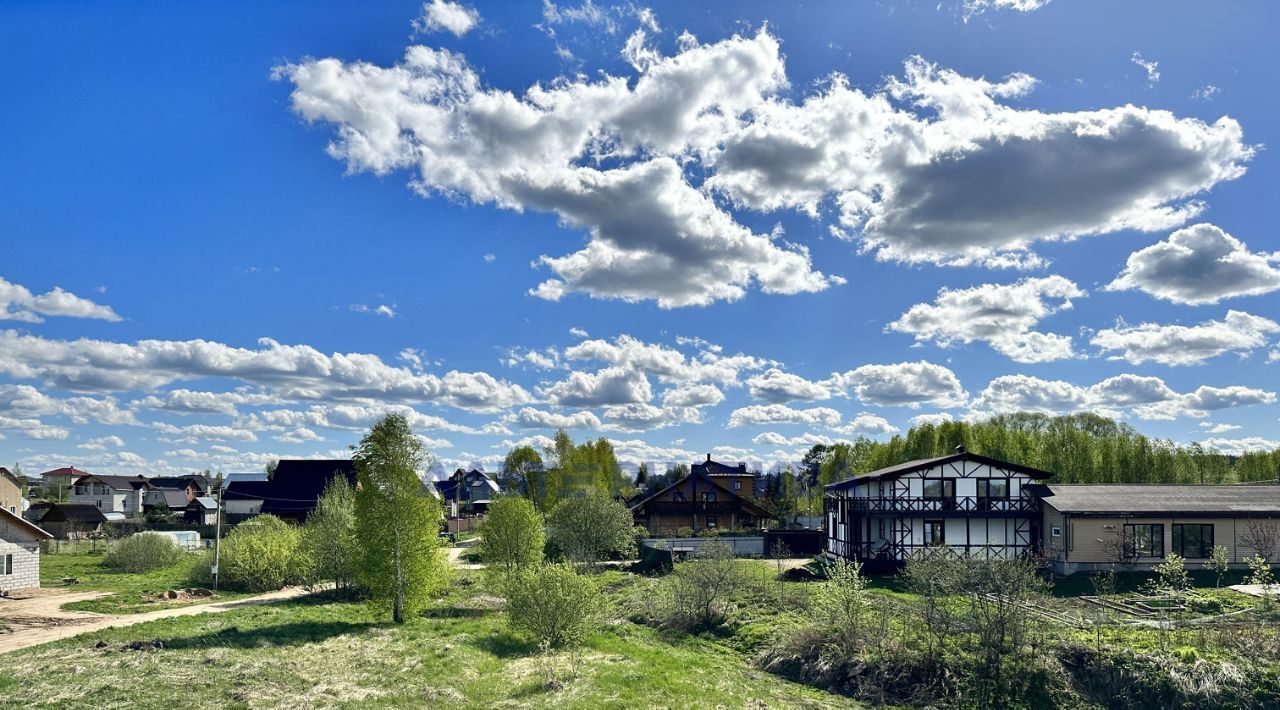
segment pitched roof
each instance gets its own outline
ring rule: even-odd
[[[752,499],[730,490],[720,481],[702,472],[692,472],[673,483],[643,498],[629,500],[625,502],[629,510],[633,511],[664,493],[673,489],[691,478],[697,478],[702,480],[730,496],[744,507],[759,517],[773,518],[773,514],[766,510]]]
[[[188,507],[193,505],[208,510],[217,509],[218,505],[214,498],[206,496],[200,496],[192,500],[188,505]]]
[[[39,475],[42,477],[49,476],[78,476],[89,475],[88,472],[71,467],[62,467],[52,470],[43,472]]]
[[[150,484],[156,488],[176,489],[185,490],[190,483],[194,482],[200,490],[207,490],[210,485],[210,480],[206,477],[202,475],[189,475],[185,476],[163,477],[151,477],[147,479]]]
[[[281,459],[269,481],[234,481],[225,490],[225,500],[263,500],[261,512],[281,516],[304,516],[315,509],[317,502],[325,487],[336,475],[341,475],[354,485],[357,478],[353,462],[345,459]]]
[[[955,453],[938,457],[912,460],[866,473],[862,473],[828,485],[824,488],[831,490],[846,488],[858,482],[871,479],[907,474],[962,460],[975,462],[1026,475],[1034,479],[1041,480],[1051,478],[1053,473],[1018,464],[988,457],[964,450],[962,446],[958,448]]]
[[[689,467],[691,472],[700,472],[712,475],[748,475],[745,463],[740,462],[734,465],[723,464],[712,460],[710,454],[708,454],[706,460],[703,462],[693,464]]]
[[[39,516],[36,521],[41,522],[49,518],[51,514],[69,521],[87,523],[101,523],[107,519],[96,505],[76,503],[38,503],[32,505],[28,512],[34,517]]]
[[[27,530],[38,537],[51,540],[54,536],[36,525],[9,511],[0,507],[0,519],[9,523],[20,527]]]
[[[85,479],[92,479],[102,483],[115,490],[135,490],[141,488],[149,488],[151,487],[146,478],[138,476],[98,475],[90,474],[86,474],[75,481],[78,483]]]
[[[154,491],[163,501],[166,506],[171,509],[176,509],[185,508],[188,502],[185,490],[165,489],[159,489]]]
[[[1062,512],[1078,514],[1139,515],[1161,514],[1196,515],[1223,514],[1233,516],[1262,515],[1280,515],[1280,485],[1198,485],[1136,484],[1124,485],[1102,484],[1048,484],[1040,494],[1044,503]]]

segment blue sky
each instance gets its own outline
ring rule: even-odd
[[[340,454],[380,412],[405,411],[445,466],[478,461],[491,467],[514,441],[540,442],[563,423],[578,437],[608,435],[626,460],[787,459],[814,442],[903,433],[920,416],[978,417],[1005,411],[1097,411],[1122,418],[1149,435],[1234,449],[1279,445],[1280,257],[1270,206],[1277,184],[1276,49],[1268,34],[1279,18],[1272,4],[1014,2],[641,4],[433,3],[129,3],[8,3],[0,8],[0,149],[0,462],[20,461],[29,473],[67,464],[108,473],[256,469],[272,457]]]

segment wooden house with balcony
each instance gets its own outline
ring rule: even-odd
[[[1052,477],[1048,472],[971,453],[960,446],[952,455],[912,461],[856,476],[826,486],[824,501],[827,553],[895,568],[917,551],[932,546],[946,546],[959,553],[978,557],[1013,558],[1039,550],[1041,536],[1041,503],[1032,484]]]
[[[773,519],[773,515],[753,499],[753,475],[746,472],[745,465],[739,469],[712,462],[709,456],[706,463],[693,465],[690,474],[651,495],[628,502],[635,524],[645,528],[650,534],[664,535],[687,529],[696,532],[713,529],[735,530],[760,528],[766,521]]]

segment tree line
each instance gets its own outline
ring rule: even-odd
[[[860,438],[851,443],[815,446],[806,457],[817,461],[817,481],[825,485],[858,474],[914,460],[947,455],[961,444],[971,452],[1052,472],[1058,483],[1123,483],[1224,484],[1254,481],[1275,481],[1280,473],[1280,449],[1228,455],[1198,444],[1180,445],[1171,440],[1146,437],[1128,424],[1092,414],[1079,414],[1052,417],[1040,414],[1020,413],[1000,416],[977,422],[954,421],[937,424],[921,424],[884,442]]]

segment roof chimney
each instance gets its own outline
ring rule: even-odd
[[[706,459],[707,463],[710,463],[711,461],[711,455],[712,454],[708,453]]]
[[[954,450],[956,454],[962,454],[966,452],[965,445],[961,444],[956,446]]]

